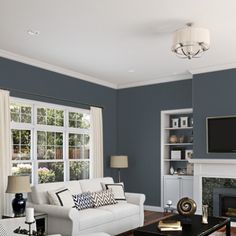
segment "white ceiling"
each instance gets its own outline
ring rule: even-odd
[[[38,1],[32,0],[0,0],[0,55],[6,57],[42,67],[112,87],[119,88],[156,82],[160,82],[189,77],[189,71],[206,71],[210,68],[214,69],[225,68],[223,66],[234,67],[236,60],[236,0],[230,0],[143,0],[42,0]],[[200,59],[186,60],[177,58],[171,51],[172,32],[184,26],[188,22],[194,22],[195,26],[209,28],[211,36],[211,48]],[[40,31],[40,36],[31,36],[26,32],[30,29]]]

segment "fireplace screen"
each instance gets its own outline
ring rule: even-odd
[[[236,188],[214,188],[213,191],[213,215],[216,216],[222,216],[229,217],[234,221],[236,221]]]
[[[220,208],[221,216],[232,217],[236,218],[236,196],[230,196],[220,195]]]

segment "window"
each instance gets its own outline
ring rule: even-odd
[[[11,115],[12,150],[12,171],[14,175],[30,175],[32,184],[52,182],[57,182],[69,180],[87,179],[90,175],[91,164],[90,159],[90,115],[88,110],[68,107],[34,101],[12,98],[10,107]]]

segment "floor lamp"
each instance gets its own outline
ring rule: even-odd
[[[110,167],[113,168],[117,168],[118,170],[118,181],[121,182],[120,173],[120,169],[123,168],[128,168],[128,156],[122,155],[113,155],[115,156],[111,156],[110,163]]]

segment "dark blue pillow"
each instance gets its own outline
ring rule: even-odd
[[[87,192],[84,192],[86,193],[72,195],[75,205],[75,207],[79,210],[90,208],[93,208],[94,206],[94,204],[91,197],[91,193]]]

